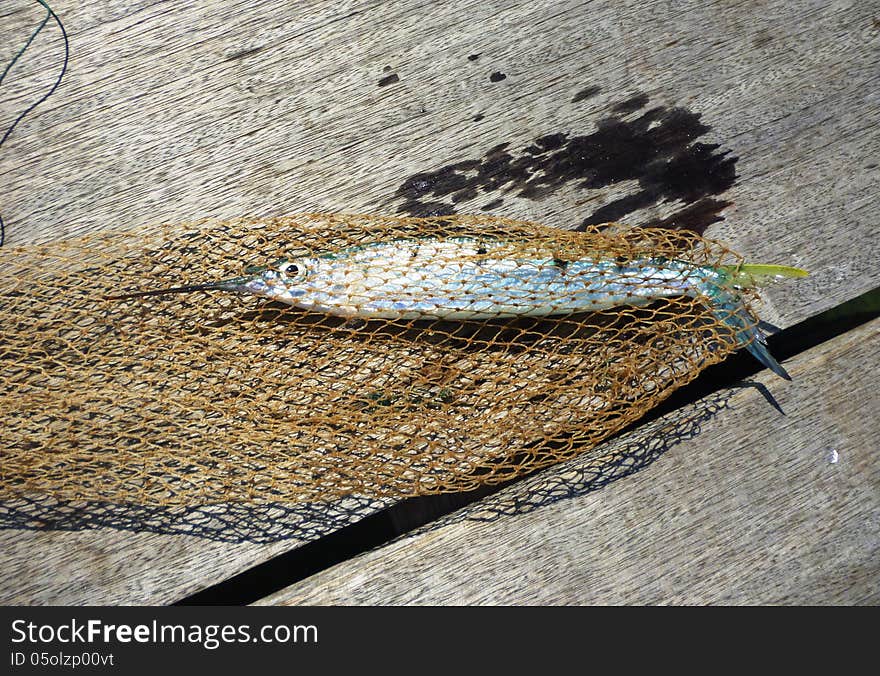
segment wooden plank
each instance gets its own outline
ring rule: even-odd
[[[192,537],[105,530],[86,530],[77,532],[10,530],[0,532],[3,564],[7,574],[0,588],[3,603],[7,605],[130,605],[171,603],[210,584],[218,582],[291,547],[289,541],[260,546],[252,543],[232,544]]]
[[[792,359],[792,384],[761,376],[786,414],[781,414],[753,387],[728,393],[722,410],[703,423],[700,435],[680,442],[649,467],[607,488],[534,507],[535,495],[547,494],[549,478],[542,473],[469,507],[449,520],[322,572],[260,602],[267,604],[715,604],[847,604],[880,602],[880,457],[876,454],[878,401],[874,385],[880,373],[880,320],[876,320]],[[647,441],[655,429],[653,425],[605,445],[610,449]],[[548,474],[577,474],[589,461],[583,456]],[[719,399],[713,396],[700,404],[705,409],[718,406]]]
[[[631,132],[652,107],[658,109],[657,129],[672,136],[675,120],[690,119],[677,157],[691,168],[664,178],[635,162],[595,187],[584,187],[585,177],[564,181],[539,199],[504,190],[483,190],[453,206],[462,214],[502,200],[492,212],[570,227],[648,190],[646,202],[621,214],[625,221],[639,224],[673,216],[715,201],[732,204],[707,231],[756,260],[802,265],[814,273],[810,280],[769,289],[763,316],[785,327],[878,285],[880,273],[873,201],[878,172],[880,107],[875,96],[880,36],[869,5],[767,2],[760,13],[738,3],[683,3],[673,12],[660,2],[476,2],[303,2],[283,11],[265,2],[108,2],[95,6],[60,0],[54,4],[71,37],[72,65],[60,90],[21,124],[0,152],[1,207],[10,246],[111,227],[148,229],[160,222],[319,210],[396,212],[406,201],[400,191],[410,177],[468,159],[487,163],[489,150],[505,142],[514,161],[523,158],[536,139],[556,134],[609,141],[612,154],[637,142],[596,135],[601,120],[612,120]],[[27,572],[29,586],[0,591],[6,602],[165,602],[223,578],[292,545],[239,545],[217,558],[218,544],[185,536],[101,531],[74,533],[3,531],[0,558],[5,569]],[[50,27],[4,81],[0,125],[5,124],[49,87],[60,63],[60,39]],[[0,57],[9,58],[42,17],[25,0],[4,5],[0,31]],[[49,570],[38,576],[26,560],[55,560],[60,570],[77,570],[81,583],[75,589]],[[722,158],[705,161],[706,148],[694,144],[720,144],[715,153],[736,157],[734,185]],[[423,199],[453,205],[450,193]],[[649,156],[658,141],[644,129]],[[121,564],[92,567],[96,557]],[[393,72],[399,80],[379,86]]]
[[[225,535],[224,540],[178,534],[169,534],[105,528],[74,531],[0,529],[0,560],[6,573],[0,581],[0,603],[7,605],[150,605],[171,603],[232,576],[266,560],[344,526],[380,509],[383,503],[342,501],[339,505],[327,506],[324,515],[316,513],[297,520],[280,509],[274,531],[279,537],[274,541],[256,542],[243,536],[249,532],[259,534],[262,529],[243,523],[234,523],[225,531],[215,530],[215,535]],[[193,532],[208,519],[209,508],[196,518],[189,517]],[[219,517],[228,520],[241,512],[225,512],[222,505],[215,510]],[[180,531],[188,519],[183,516],[176,525]],[[153,516],[152,525],[162,520],[160,513]],[[236,532],[243,535],[236,543]]]
[[[712,129],[691,139],[736,156],[737,184],[710,197],[734,203],[723,223],[710,230],[753,258],[810,265],[815,277],[792,292],[771,291],[767,319],[787,325],[835,304],[828,287],[856,295],[877,283],[873,187],[878,179],[876,126],[880,115],[875,96],[880,35],[870,7],[862,3],[766,3],[758,14],[737,3],[684,3],[674,14],[659,2],[490,3],[462,0],[438,7],[422,2],[301,2],[289,13],[244,0],[230,3],[107,2],[103,12],[71,2],[58,2],[73,42],[72,66],[61,90],[14,133],[0,159],[10,244],[123,225],[137,230],[165,221],[318,210],[395,210],[402,202],[394,195],[409,176],[455,161],[479,158],[503,141],[517,157],[535,139],[553,133],[591,134],[601,118],[632,120],[652,106],[690,110]],[[460,212],[474,211],[497,198],[505,199],[498,213],[572,227],[614,201],[633,194],[632,178],[589,190],[572,181],[538,201],[492,190],[455,205]],[[60,57],[58,40],[47,35],[20,66],[4,121],[50,81]],[[634,223],[676,212],[683,201],[658,199],[623,216]],[[27,24],[17,16],[3,34],[3,44],[19,45]],[[613,109],[642,92],[648,102],[628,116]],[[675,177],[696,187],[707,179],[696,172]],[[389,65],[400,81],[380,88]],[[597,88],[597,94],[575,101],[579,93]],[[493,71],[507,76],[492,83]]]

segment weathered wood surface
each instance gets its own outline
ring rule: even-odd
[[[0,564],[4,573],[0,580],[0,603],[10,605],[152,605],[172,603],[302,544],[317,536],[313,527],[283,540],[267,543],[219,541],[192,536],[108,529],[74,531],[26,530],[8,529],[0,531]],[[340,528],[380,508],[379,504],[327,519],[333,528]]]
[[[4,577],[0,587],[0,596],[4,605],[130,605],[171,603],[188,594],[220,581],[289,548],[289,541],[260,546],[207,541],[199,538],[119,531],[104,529],[70,532],[14,530],[0,531]]]
[[[326,570],[262,601],[266,604],[614,604],[697,603],[847,604],[880,602],[880,457],[877,453],[877,380],[880,375],[880,319],[800,355],[790,362],[794,383],[760,376],[786,414],[779,413],[755,388],[735,391],[720,414],[705,422],[698,437],[682,441],[650,466],[602,491],[557,501],[524,514],[511,514],[511,508],[524,494],[542,491],[547,478],[537,475],[465,509],[463,515]],[[578,459],[556,471],[577,472]],[[629,444],[638,431],[608,445]],[[718,405],[714,396],[702,404]]]
[[[536,139],[550,135],[589,136],[608,117],[627,127],[656,106],[660,128],[672,138],[677,107],[688,113],[691,125],[681,132],[685,163],[678,174],[663,178],[635,166],[615,174],[584,188],[588,175],[562,181],[539,200],[516,191],[484,190],[454,205],[463,214],[503,198],[495,213],[569,227],[645,190],[648,198],[622,213],[621,220],[638,224],[675,215],[683,222],[705,222],[683,210],[731,203],[707,232],[756,260],[802,265],[813,273],[809,280],[770,289],[763,316],[785,327],[878,285],[880,272],[874,199],[880,153],[878,87],[880,32],[870,3],[685,3],[674,8],[659,2],[401,2],[303,2],[286,8],[264,3],[103,2],[83,5],[61,0],[54,4],[71,37],[71,65],[61,89],[21,125],[0,152],[0,204],[10,246],[105,228],[147,229],[161,222],[319,210],[396,212],[406,201],[399,191],[411,176],[461,161],[482,159],[501,142],[516,161]],[[0,562],[10,574],[0,585],[0,600],[8,602],[164,602],[211,584],[292,545],[225,545],[194,538],[103,530],[77,533],[7,531],[0,533]],[[58,30],[46,29],[3,83],[0,125],[6,124],[50,85],[62,58]],[[42,16],[38,8],[22,0],[0,7],[0,58],[10,58]],[[711,149],[694,149],[699,144],[716,144],[736,162],[702,161]],[[607,137],[602,152],[634,151],[631,140]],[[424,195],[422,202],[453,204],[449,193]],[[77,571],[79,584],[71,586],[62,571]],[[52,561],[40,575],[35,561]],[[393,73],[399,81],[378,86]]]

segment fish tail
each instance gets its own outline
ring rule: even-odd
[[[790,376],[782,366],[770,353],[766,345],[766,335],[741,298],[733,294],[724,294],[713,299],[714,311],[715,315],[735,332],[735,336],[738,343],[746,348],[760,363],[784,379],[791,380]]]
[[[792,380],[787,372],[770,353],[766,345],[766,335],[762,329],[761,324],[748,309],[736,289],[753,289],[778,279],[789,278],[802,278],[808,276],[808,272],[802,269],[788,266],[764,264],[721,265],[726,280],[720,285],[715,287],[710,294],[716,316],[734,330],[737,342],[744,347],[763,365],[784,379]]]
[[[787,372],[783,366],[771,355],[766,345],[764,336],[757,327],[755,330],[755,338],[751,341],[747,347],[748,351],[763,365],[785,380],[793,380]]]

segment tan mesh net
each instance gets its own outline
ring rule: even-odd
[[[608,228],[579,233],[490,217],[401,218],[336,214],[173,225],[153,234],[113,232],[0,251],[0,500],[43,499],[151,506],[196,506],[220,503],[319,503],[348,498],[393,498],[456,491],[502,482],[584,451],[641,416],[675,389],[737,348],[735,336],[700,299],[683,296],[632,307],[551,316],[466,319],[351,319],[302,310],[257,296],[215,290],[114,301],[104,296],[137,289],[156,289],[240,276],[245,268],[290,256],[327,255],[370,243],[425,238],[467,237],[504,244],[512,256],[546,250],[561,262],[592,254],[626,261],[649,255],[714,266],[739,260],[723,247],[689,232]]]

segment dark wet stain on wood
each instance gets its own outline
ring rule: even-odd
[[[576,103],[590,98],[596,95],[601,92],[601,88],[598,86],[590,86],[578,92],[573,98],[571,102]]]
[[[383,67],[383,72],[387,72],[392,70],[392,67],[389,65],[387,65]]]
[[[506,74],[499,71],[496,71],[491,74],[489,78],[491,82],[499,82],[507,78]]]
[[[481,53],[474,53],[476,54],[472,54],[467,57],[469,61],[475,61],[480,57]]]
[[[484,119],[485,116],[481,113],[474,116],[473,119],[474,122],[478,122]]]
[[[658,106],[645,110],[632,120],[623,116],[648,105],[647,95],[639,94],[612,107],[613,114],[598,121],[593,133],[572,136],[567,131],[541,135],[519,151],[512,150],[509,142],[497,144],[478,159],[457,162],[412,175],[401,184],[394,197],[401,201],[398,211],[416,216],[452,214],[456,212],[456,205],[487,193],[499,195],[481,208],[487,210],[499,207],[502,194],[538,201],[564,189],[596,191],[627,181],[635,181],[638,185],[630,193],[610,200],[603,197],[582,202],[594,206],[592,212],[585,215],[579,227],[622,220],[638,210],[664,203],[682,203],[682,207],[666,218],[655,220],[652,225],[703,232],[709,224],[721,219],[720,213],[731,202],[715,198],[735,185],[737,157],[717,144],[698,141],[711,130],[701,119],[701,115],[682,108]]]
[[[547,151],[556,150],[562,147],[566,140],[566,135],[562,133],[557,133],[555,134],[546,135],[535,139],[535,144],[538,148],[538,151],[532,154],[540,154]]]
[[[657,219],[644,223],[645,227],[658,227],[670,229],[685,229],[703,233],[709,225],[724,219],[720,214],[726,207],[732,206],[732,202],[705,197],[664,219]]]
[[[472,199],[477,196],[477,189],[472,187],[468,187],[458,191],[451,196],[451,200],[455,203],[467,200]]]
[[[613,106],[612,110],[617,113],[623,114],[632,113],[645,107],[649,101],[649,97],[643,93],[639,93]]]
[[[420,200],[409,204],[406,212],[415,217],[432,217],[452,215],[456,213],[454,205],[438,201],[426,201]]]
[[[381,78],[378,82],[378,86],[383,87],[395,83],[399,81],[399,77],[396,73],[392,73],[385,77]]]

